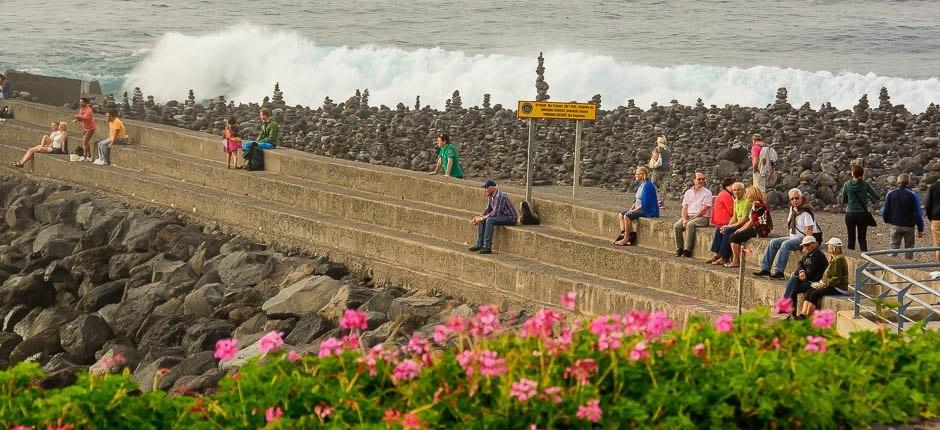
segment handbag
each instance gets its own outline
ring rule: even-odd
[[[863,217],[864,224],[869,227],[877,227],[877,223],[875,219],[875,218],[870,211],[866,211]],[[859,197],[857,192],[852,191],[855,193],[857,198]],[[863,201],[863,200],[859,198],[859,201]]]

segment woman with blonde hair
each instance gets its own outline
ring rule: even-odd
[[[26,153],[18,162],[14,162],[12,166],[21,168],[37,153],[62,154],[67,153],[67,145],[68,141],[67,124],[61,121],[58,125],[58,130],[52,132],[48,135],[43,135],[39,145],[28,149]]]
[[[640,166],[635,169],[635,179],[639,184],[636,191],[634,203],[630,209],[623,211],[618,214],[619,223],[621,232],[613,244],[619,246],[631,246],[636,245],[637,235],[633,230],[635,221],[640,218],[659,218],[659,209],[656,203],[657,199],[656,187],[648,178],[649,172],[646,167]]]
[[[846,294],[848,288],[849,276],[847,262],[843,252],[843,242],[838,238],[832,237],[826,243],[826,253],[829,263],[820,280],[811,284],[813,288],[805,294],[802,306],[802,311],[797,317],[797,319],[804,319],[811,316],[816,309],[821,307],[821,301],[824,296]]]
[[[664,208],[665,192],[668,185],[668,180],[671,173],[671,151],[668,146],[665,136],[661,136],[657,137],[656,143],[647,166],[652,171],[651,180],[659,192],[659,198],[657,203],[660,208]]]
[[[749,214],[749,219],[732,234],[730,239],[732,252],[732,260],[724,266],[731,268],[739,267],[740,263],[741,248],[750,239],[756,237],[767,237],[772,229],[772,222],[769,208],[766,203],[766,194],[757,186],[753,185],[745,189],[745,194],[746,198],[751,204],[751,208]]]

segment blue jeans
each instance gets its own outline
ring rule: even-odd
[[[712,252],[720,255],[723,259],[727,260],[732,257],[732,252],[730,244],[731,236],[738,229],[730,227],[722,234],[720,228],[716,228],[711,248]]]
[[[769,244],[768,248],[763,255],[761,263],[761,270],[769,270],[771,266],[775,261],[774,269],[779,272],[784,271],[788,262],[791,251],[798,250],[802,238],[795,238],[791,239],[787,237],[773,238]]]
[[[270,149],[274,149],[275,147],[276,146],[266,141],[260,141],[262,142],[257,142],[259,147],[260,148],[264,150]],[[250,147],[251,143],[256,142],[254,141],[243,141],[243,151],[247,151]]]
[[[789,279],[785,289],[784,298],[790,298],[795,310],[797,306],[797,298],[798,294],[803,294],[812,290],[811,281],[799,281],[798,273],[794,273]]]
[[[478,224],[478,231],[476,245],[483,248],[492,248],[492,239],[495,226],[500,225],[506,226],[507,225],[514,225],[516,220],[508,216],[490,216],[484,221]]]

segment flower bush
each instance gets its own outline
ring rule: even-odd
[[[36,364],[24,363],[0,373],[0,424],[5,428],[116,428],[139,429],[176,428],[215,429],[244,428],[372,428],[377,429],[486,428],[819,428],[854,427],[935,417],[940,410],[940,334],[915,328],[905,333],[861,332],[844,339],[833,332],[833,313],[820,312],[813,320],[770,323],[770,311],[762,308],[735,318],[725,314],[713,320],[694,319],[678,330],[663,313],[638,311],[589,318],[568,310],[543,309],[514,331],[502,326],[495,307],[483,306],[474,318],[454,317],[435,329],[431,340],[416,334],[405,344],[362,349],[357,341],[365,317],[352,310],[343,315],[344,336],[323,341],[318,355],[302,356],[284,348],[280,332],[267,335],[262,354],[221,381],[218,391],[205,396],[169,395],[161,392],[139,393],[127,373],[97,377],[84,375],[72,386],[44,391],[37,382],[44,376]],[[222,361],[233,357],[234,342],[220,342],[215,353]],[[565,295],[563,308],[576,310],[574,295]],[[788,303],[778,303],[777,310],[788,309]]]

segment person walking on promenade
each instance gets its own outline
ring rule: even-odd
[[[791,313],[791,317],[795,315],[797,300],[799,294],[806,293],[813,289],[812,284],[822,279],[823,275],[829,264],[827,258],[818,248],[818,244],[813,236],[806,236],[801,240],[800,247],[805,256],[800,260],[797,268],[788,281],[783,297],[791,300],[794,309]]]
[[[724,267],[731,268],[735,268],[740,266],[741,247],[750,239],[756,237],[767,237],[772,230],[772,221],[770,209],[766,204],[766,195],[756,186],[750,186],[745,189],[746,200],[748,207],[748,212],[745,217],[746,221],[732,234],[730,239],[732,252],[732,260]],[[736,201],[736,213],[738,210],[738,206]]]
[[[785,277],[783,273],[789,260],[790,252],[799,249],[804,237],[811,237],[820,230],[815,221],[811,208],[807,205],[806,200],[799,189],[795,188],[788,191],[790,206],[787,224],[790,234],[786,237],[773,238],[770,242],[761,260],[760,271],[752,273],[756,276],[768,276],[775,279],[781,279]],[[774,271],[770,272],[773,264]]]
[[[826,253],[828,264],[820,280],[811,284],[812,289],[805,294],[801,312],[796,319],[804,319],[810,317],[816,309],[821,308],[821,299],[826,296],[847,294],[849,279],[848,265],[842,250],[843,243],[840,239],[833,237],[826,242]]]
[[[676,249],[676,256],[691,257],[696,235],[696,229],[709,225],[713,200],[713,196],[711,192],[705,185],[706,178],[703,172],[695,172],[693,182],[693,186],[684,193],[680,218],[674,225]]]
[[[463,172],[459,161],[457,152],[453,144],[449,143],[449,136],[446,134],[440,134],[437,138],[435,142],[437,149],[437,160],[436,165],[433,171],[428,174],[433,175],[440,173],[445,177],[451,177],[461,179],[463,178]]]
[[[648,163],[648,167],[651,171],[651,179],[658,192],[658,199],[657,204],[659,208],[665,208],[666,190],[668,187],[668,181],[671,175],[671,151],[668,146],[665,136],[659,136],[656,141],[656,145],[651,153],[651,157]]]
[[[238,162],[238,151],[241,147],[241,135],[240,128],[235,117],[231,116],[228,120],[223,133],[223,147],[224,151],[227,155],[227,168],[231,169],[234,165],[234,169],[240,169]]]
[[[649,170],[645,167],[641,166],[636,168],[635,173],[635,180],[639,183],[635,195],[634,203],[630,209],[620,212],[618,216],[620,227],[620,233],[613,245],[624,246],[631,246],[636,245],[637,237],[637,233],[633,231],[635,221],[640,218],[658,218],[660,213],[657,201],[657,188],[649,178]]]
[[[122,121],[118,119],[116,110],[109,110],[107,114],[107,119],[109,126],[109,137],[98,143],[98,157],[93,164],[101,166],[110,165],[110,149],[113,144],[127,144],[127,140],[125,127]]]
[[[79,158],[79,161],[88,161],[90,162],[94,160],[91,149],[91,141],[96,130],[96,126],[93,115],[93,110],[88,98],[81,96],[78,110],[75,116],[73,114],[73,122],[80,122],[83,132],[83,139],[82,144],[83,150],[82,157]]]
[[[752,144],[750,153],[751,157],[752,171],[752,185],[757,186],[763,191],[766,192],[766,176],[761,175],[760,170],[760,156],[762,151],[766,145],[761,135],[757,133],[751,135]]]
[[[940,247],[940,179],[929,187],[925,203],[925,210],[928,220],[930,220],[930,225],[933,241],[933,245],[936,247]],[[940,249],[935,254],[936,261],[940,263]]]
[[[13,99],[13,87],[12,83],[4,74],[0,73],[0,98],[7,99]]]
[[[842,188],[842,202],[845,206],[845,222],[847,230],[848,249],[852,250],[856,249],[856,236],[858,240],[859,249],[863,252],[868,252],[867,231],[869,226],[875,227],[874,219],[868,208],[871,203],[876,202],[880,197],[870,184],[863,179],[864,173],[864,166],[857,164],[850,166],[852,178],[845,182]]]
[[[24,155],[19,161],[13,163],[13,166],[22,168],[27,162],[33,158],[36,153],[58,154],[62,154],[66,153],[68,140],[67,125],[64,121],[57,124],[57,130],[52,132],[48,135],[42,135],[39,145],[29,148]]]
[[[514,206],[507,195],[498,189],[497,185],[492,179],[488,179],[483,182],[482,186],[484,194],[487,199],[487,206],[483,212],[473,217],[470,222],[478,228],[476,245],[468,249],[481,254],[492,254],[492,239],[495,227],[499,225],[504,226],[515,225],[517,216]]]
[[[917,238],[923,238],[924,223],[921,211],[920,195],[910,189],[910,174],[902,173],[897,178],[898,188],[890,191],[886,194],[882,216],[884,222],[892,226],[890,249],[900,249],[902,239],[905,249],[914,247],[915,239],[915,225]],[[913,259],[913,253],[905,253],[905,259]]]
[[[705,264],[724,264],[728,262],[721,256],[721,244],[723,239],[722,228],[728,224],[734,216],[734,202],[735,196],[732,187],[736,180],[733,176],[722,179],[722,187],[715,198],[710,221],[711,226],[715,227],[711,250],[713,254],[711,258],[705,260]],[[727,254],[730,258],[730,247]]]

